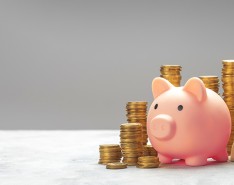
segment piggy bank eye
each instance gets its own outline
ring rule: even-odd
[[[154,109],[157,109],[158,108],[158,104],[157,103],[154,107]]]
[[[179,105],[178,108],[179,111],[183,110],[183,106],[181,105]]]

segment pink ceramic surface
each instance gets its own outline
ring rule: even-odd
[[[173,159],[184,159],[186,164],[192,166],[207,165],[207,158],[212,158],[218,161],[222,161],[223,162],[228,160],[228,156],[226,148],[231,131],[231,118],[228,108],[222,98],[217,94],[211,90],[206,88],[201,80],[195,77],[188,80],[184,87],[175,87],[168,81],[162,78],[158,77],[152,81],[152,88],[154,100],[148,112],[147,125],[147,130],[151,144],[158,152],[158,156],[161,163],[171,163]]]

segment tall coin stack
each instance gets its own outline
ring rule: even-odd
[[[147,126],[147,102],[141,101],[138,101],[134,102],[128,102],[126,106],[127,115],[126,113],[128,123],[141,123],[142,125],[142,144],[145,145],[147,144],[148,140],[147,129],[146,124]]]
[[[143,147],[142,142],[142,125],[139,123],[124,123],[126,124],[121,124],[120,129],[120,143],[122,151],[123,157],[123,161],[125,164],[126,162],[128,166],[133,166],[137,165],[138,157],[141,156],[142,156]]]
[[[180,65],[164,65],[162,66],[161,66],[160,70],[161,74],[160,77],[162,77],[166,79],[175,86],[178,87],[180,86],[180,82],[182,78],[180,73],[182,68]]]
[[[234,140],[234,60],[223,60],[222,63],[223,63],[222,74],[223,90],[224,90],[223,94],[223,98],[227,105],[230,111],[232,122],[231,136],[230,136],[227,148],[229,155],[231,152],[231,150],[232,144]]]
[[[116,162],[120,162],[120,161],[122,157],[121,149],[119,145],[117,144],[102,144],[104,145],[99,145],[100,158],[98,163],[101,164],[106,164]]]
[[[204,83],[206,88],[208,88],[212,90],[218,94],[219,94],[219,78],[216,76],[199,76],[199,77],[203,82]]]

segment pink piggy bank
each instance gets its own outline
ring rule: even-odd
[[[213,158],[214,160],[223,162],[228,160],[228,156],[226,148],[231,132],[231,119],[229,109],[221,97],[212,90],[205,88],[204,84],[200,79],[195,77],[188,80],[184,87],[175,87],[168,81],[162,78],[158,77],[152,81],[152,89],[154,100],[149,110],[147,120],[147,131],[151,144],[158,152],[158,156],[161,163],[171,163],[173,159],[184,159],[186,165],[193,166],[207,165],[207,158]]]

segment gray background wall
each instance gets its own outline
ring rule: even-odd
[[[221,60],[234,58],[234,1],[221,0],[199,1],[125,1],[98,0],[90,1],[0,1],[0,129],[118,129],[120,124],[125,122],[125,102],[130,101],[141,100],[152,101],[151,88],[151,82],[154,77],[159,76],[159,69],[161,64],[180,64],[183,68],[182,73],[183,77],[182,84],[190,77],[202,75],[221,75]]]

